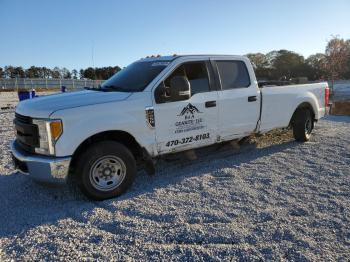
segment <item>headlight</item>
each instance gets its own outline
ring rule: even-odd
[[[50,120],[38,119],[34,119],[32,123],[38,126],[39,136],[39,147],[35,148],[35,152],[41,154],[50,155],[54,155],[55,153],[55,144],[63,132],[62,120]]]

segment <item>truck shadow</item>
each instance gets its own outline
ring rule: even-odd
[[[29,178],[19,173],[13,173],[9,175],[0,175],[0,201],[1,205],[0,212],[0,237],[7,237],[20,234],[21,235],[38,226],[56,224],[61,220],[69,218],[83,223],[87,221],[86,214],[90,213],[96,208],[102,208],[107,210],[113,212],[118,210],[118,202],[123,201],[134,201],[133,198],[138,197],[145,197],[160,188],[168,187],[166,186],[178,183],[187,178],[194,177],[199,177],[209,173],[215,174],[217,170],[246,164],[258,158],[266,156],[298,146],[299,144],[295,142],[287,142],[280,144],[258,149],[254,144],[245,146],[239,150],[235,150],[225,147],[216,149],[212,152],[206,151],[196,160],[189,161],[181,158],[176,158],[169,162],[165,161],[161,161],[157,166],[157,171],[155,176],[147,176],[143,172],[139,172],[132,188],[121,197],[100,202],[95,202],[87,200],[77,189],[69,185],[53,187],[49,187],[42,185],[36,183]],[[134,216],[130,212],[128,216]]]

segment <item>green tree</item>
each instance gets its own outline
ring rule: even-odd
[[[84,78],[84,74],[85,70],[84,69],[80,69],[79,72],[79,78],[82,79]]]
[[[276,79],[283,80],[289,80],[296,77],[301,77],[306,76],[305,73],[306,65],[304,59],[304,57],[294,52],[286,50],[280,50],[276,53],[278,54],[272,58],[272,66],[274,70],[274,76]]]
[[[80,71],[80,78],[85,78],[95,80],[105,80],[109,78],[122,69],[118,66],[113,66],[115,67],[110,67],[94,68],[90,67],[85,69],[86,70],[82,69]]]
[[[271,51],[266,54],[266,58],[268,66],[269,67],[273,68],[271,67],[273,67],[273,63],[275,59],[279,56],[279,52],[281,51],[272,50],[274,51]]]
[[[73,79],[77,79],[78,77],[77,78],[78,74],[78,71],[75,69],[73,69],[71,73],[71,74],[73,78]]]
[[[96,78],[96,76],[94,68],[90,67],[88,67],[88,68],[84,70],[83,74],[83,78],[85,78],[95,80]]]
[[[60,71],[60,78],[66,79],[70,79],[71,77],[71,73],[68,69],[64,67],[64,69],[63,67]]]
[[[255,69],[259,68],[263,68],[268,67],[268,61],[266,55],[261,53],[251,53],[246,55],[250,60],[254,68]]]
[[[318,54],[310,55],[305,61],[306,63],[309,67],[309,74],[308,76],[310,80],[315,80],[324,79],[326,76],[325,65],[326,67],[326,58],[325,54],[320,53],[316,53]]]
[[[15,77],[20,78],[24,78],[25,76],[25,72],[22,67],[14,67],[13,70],[13,74],[14,72]]]
[[[0,78],[42,78],[47,79],[52,78],[59,79],[57,78],[66,79],[70,79],[72,78],[77,79],[79,74],[80,79],[86,78],[96,80],[104,80],[109,78],[122,69],[119,66],[95,68],[90,67],[86,69],[80,69],[79,72],[75,69],[71,71],[64,67],[63,68],[55,67],[52,69],[45,67],[40,67],[32,66],[24,70],[22,67],[6,66],[3,68],[0,67]]]
[[[60,78],[60,68],[58,67],[54,67],[54,68],[51,73],[52,78],[56,79]]]
[[[15,78],[14,73],[13,66],[5,66],[4,69],[4,77],[7,78]]]
[[[40,72],[40,68],[33,66],[32,66],[26,70],[25,71],[25,77],[30,78],[40,78],[41,76]]]
[[[261,53],[251,54],[246,55],[251,61],[255,71],[258,80],[283,80],[287,81],[293,78],[306,76],[307,77],[311,75],[311,70],[309,66],[305,63],[304,57],[294,52],[286,50],[278,50],[280,51],[273,50],[265,55]]]
[[[4,74],[3,72],[5,78],[24,78],[25,76],[25,72],[22,67],[5,66],[4,70]]]
[[[41,66],[40,71],[41,78],[46,78],[44,79],[50,78],[52,77],[52,73],[51,69],[44,67],[42,67]]]
[[[256,76],[258,80],[267,80],[271,79],[272,75],[272,71],[271,66],[266,55],[261,53],[251,53],[246,55],[250,60],[255,71]]]

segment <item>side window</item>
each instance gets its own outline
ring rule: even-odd
[[[242,61],[216,61],[217,67],[221,82],[222,89],[225,90],[237,88],[242,88],[251,86],[250,85],[250,79],[248,71],[244,62]]]
[[[193,95],[197,93],[208,92],[210,91],[208,73],[207,69],[206,64],[205,62],[190,62],[182,65],[175,70],[164,82],[165,86],[169,88],[170,88],[170,81],[172,77],[177,76],[186,76],[188,79],[190,83],[191,89],[191,95]]]
[[[193,95],[197,93],[208,92],[210,91],[209,84],[208,74],[207,69],[205,62],[199,62],[195,63],[191,63],[185,64],[185,69],[187,77],[189,80],[191,88],[191,95]]]

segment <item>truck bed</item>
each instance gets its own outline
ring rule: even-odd
[[[325,81],[320,83],[292,85],[276,86],[265,86],[261,88],[262,102],[259,132],[263,133],[276,128],[282,128],[288,126],[295,110],[301,103],[307,102],[313,107],[315,114],[315,119],[317,120],[325,115],[325,102],[324,104],[325,89],[328,85]],[[300,92],[302,90],[306,92]]]

